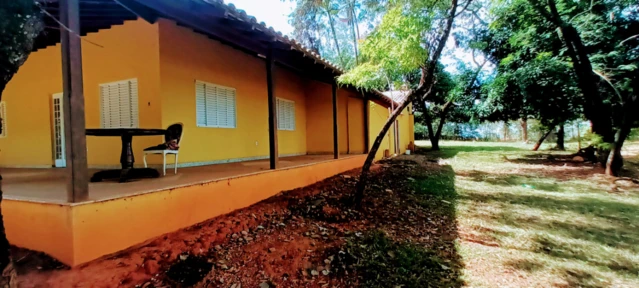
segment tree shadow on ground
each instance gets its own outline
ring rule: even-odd
[[[531,252],[544,254],[565,261],[583,261],[599,267],[604,267],[625,275],[637,275],[639,271],[639,263],[630,258],[639,253],[639,232],[636,228],[639,218],[635,213],[639,208],[637,204],[607,200],[589,196],[561,198],[561,196],[550,196],[513,193],[486,193],[482,191],[469,190],[459,199],[500,207],[500,211],[485,220],[495,222],[504,227],[512,227],[536,234],[531,240],[535,243]],[[585,282],[573,282],[581,278],[575,277],[587,272],[576,270],[566,274],[567,282],[581,283],[583,287],[605,287],[593,279],[582,278]],[[575,217],[582,217],[591,221],[573,221]],[[489,234],[499,242],[501,235]],[[521,263],[521,267],[526,267],[527,263]],[[549,214],[539,214],[539,210]]]
[[[494,174],[476,170],[466,173],[460,173],[457,175],[468,177],[477,182],[485,182],[493,185],[510,186],[518,186],[546,191],[558,191],[562,188],[555,182],[550,183],[547,179],[526,175],[516,175]]]
[[[440,149],[442,150],[433,150],[429,147],[417,147],[415,153],[417,154],[429,156],[431,158],[436,157],[444,159],[448,159],[453,158],[461,152],[469,153],[486,152],[508,152],[529,151],[524,149],[510,146],[485,146],[441,146]]]
[[[454,241],[459,237],[457,229],[456,212],[457,195],[455,187],[455,174],[451,166],[432,163],[422,156],[411,156],[409,161],[402,157],[381,162],[383,168],[372,177],[368,194],[363,206],[363,212],[372,223],[376,223],[376,230],[381,231],[396,244],[389,245],[377,236],[351,240],[350,252],[358,251],[359,267],[357,273],[364,277],[360,282],[363,287],[415,287],[460,287],[464,284],[461,279],[463,264]],[[370,251],[376,247],[378,251]]]

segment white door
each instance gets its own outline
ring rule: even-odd
[[[63,93],[53,94],[52,116],[53,114],[53,135],[54,139],[53,143],[54,147],[53,147],[55,163],[55,167],[66,167],[65,138],[63,107]]]

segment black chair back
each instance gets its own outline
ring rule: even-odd
[[[165,135],[165,141],[168,142],[172,140],[177,140],[178,145],[179,145],[182,137],[183,129],[183,124],[181,123],[176,123],[169,126]]]

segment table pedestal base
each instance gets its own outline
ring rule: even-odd
[[[148,168],[132,168],[130,169],[126,169],[108,170],[96,172],[90,179],[91,182],[100,182],[106,179],[119,179],[119,182],[122,183],[132,179],[151,178],[157,178],[161,175],[156,169]]]

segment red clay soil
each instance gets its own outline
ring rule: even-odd
[[[446,204],[439,202],[428,204],[415,200],[413,177],[426,177],[424,172],[439,169],[438,165],[424,160],[419,163],[400,160],[394,160],[375,166],[374,176],[366,198],[360,210],[346,204],[355,187],[357,171],[351,171],[308,187],[282,193],[249,207],[152,240],[112,256],[97,260],[72,270],[38,253],[17,249],[14,254],[17,264],[21,287],[231,287],[356,287],[359,280],[355,272],[343,267],[347,272],[336,276],[333,260],[347,240],[367,231],[379,229],[398,241],[414,243],[434,250],[453,267],[457,267],[458,260],[453,241],[457,236],[453,206],[450,213],[433,213]]]

